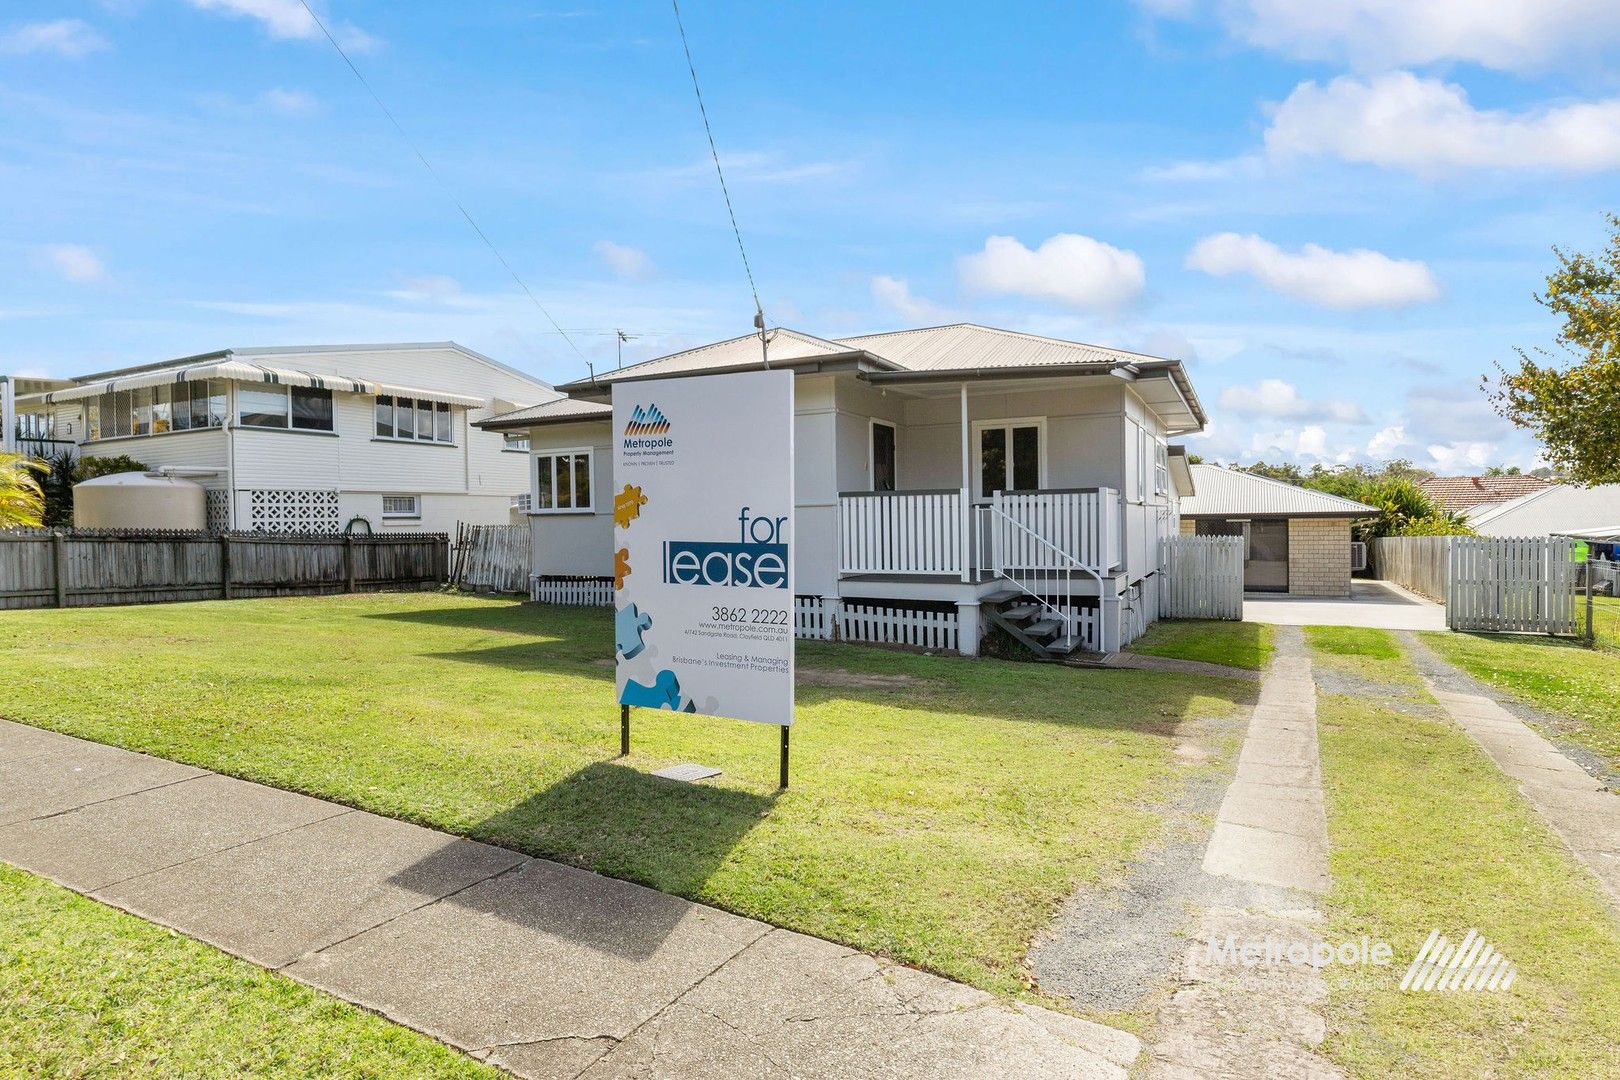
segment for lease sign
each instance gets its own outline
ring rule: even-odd
[[[793,375],[788,372],[761,372],[622,383],[614,389],[614,526],[616,681],[620,703],[788,725],[792,723],[794,675],[793,588]]]

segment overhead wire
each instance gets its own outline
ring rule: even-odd
[[[589,366],[590,362],[572,339],[535,295],[414,142],[322,20],[306,0],[298,1],[421,164],[433,178],[473,231],[494,256],[533,305],[545,318],[555,332],[562,337],[579,358]]]

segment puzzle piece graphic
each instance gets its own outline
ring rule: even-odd
[[[616,550],[615,556],[614,579],[614,586],[616,590],[624,589],[625,579],[632,571],[629,561],[629,553],[627,547]]]
[[[647,503],[647,497],[643,495],[641,487],[627,484],[619,494],[615,495],[613,512],[615,524],[621,528],[628,528],[631,522],[639,517],[641,507]]]
[[[641,612],[636,604],[633,603],[625,607],[618,608],[616,614],[616,649],[627,660],[636,657],[645,649],[646,644],[642,639],[642,633],[653,625],[650,616]]]
[[[682,695],[678,679],[673,670],[663,669],[658,672],[651,687],[631,679],[627,681],[620,695],[620,704],[639,707],[677,710]]]

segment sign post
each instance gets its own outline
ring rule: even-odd
[[[780,784],[786,788],[794,687],[793,461],[793,375],[785,370],[620,383],[614,394],[614,525],[616,690],[621,709],[621,752],[628,754],[630,707],[645,707],[755,721],[781,727]]]

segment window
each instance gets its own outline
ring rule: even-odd
[[[133,423],[133,435],[146,435],[151,433],[152,411],[152,390],[148,388],[140,388],[132,391]]]
[[[288,428],[289,399],[285,388],[275,388],[269,389],[244,386],[238,390],[237,399],[239,422],[243,427],[276,428]]]
[[[1032,421],[984,424],[977,427],[979,470],[979,499],[990,499],[997,490],[1036,490],[1042,486],[1042,424]]]
[[[537,483],[534,504],[535,511],[583,511],[592,509],[592,452],[587,449],[553,451],[536,457]]]
[[[333,428],[333,403],[331,390],[295,386],[291,388],[291,420],[294,429],[331,432]]]
[[[1168,445],[1155,439],[1155,484],[1154,489],[1156,494],[1169,494]]]
[[[121,391],[116,393],[115,400],[114,435],[122,437],[132,436],[133,432],[133,408],[131,391]]]
[[[333,404],[330,390],[311,387],[274,387],[242,386],[237,393],[239,422],[244,427],[287,429],[306,431],[329,432],[333,431]]]
[[[870,476],[873,491],[896,491],[896,429],[894,425],[873,419],[871,426],[871,447]]]
[[[387,519],[415,519],[420,518],[420,495],[383,495],[382,500],[382,518]]]
[[[503,450],[526,452],[530,449],[530,440],[527,434],[508,432],[504,434]]]
[[[380,395],[374,400],[374,438],[433,442],[453,444],[454,425],[450,405],[426,400]]]

